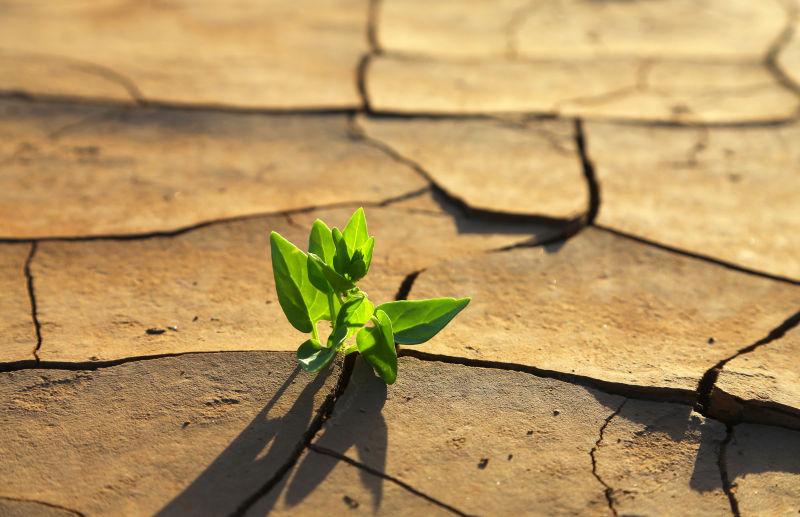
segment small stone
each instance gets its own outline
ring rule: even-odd
[[[484,469],[487,467],[489,460],[488,458],[483,458],[479,461],[478,466],[479,469]]]
[[[343,498],[344,503],[351,509],[355,509],[359,507],[359,502],[347,495],[344,495]]]
[[[709,337],[707,341],[707,342],[709,345],[713,345],[715,342],[715,338],[713,337]]]
[[[167,328],[172,331],[176,332],[178,331],[178,327],[173,325],[174,326],[168,326]]]
[[[556,416],[560,415],[560,410],[556,409],[557,410],[553,410],[553,415]]]
[[[145,333],[149,335],[157,335],[164,334],[166,330],[159,328],[150,328],[146,329]]]

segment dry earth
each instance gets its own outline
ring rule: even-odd
[[[0,516],[172,515],[668,515],[797,516],[800,510],[800,2],[796,0],[551,0],[385,0],[188,2],[0,0],[0,427]],[[314,378],[296,369],[293,351],[303,338],[285,320],[276,299],[268,249],[271,229],[302,245],[316,217],[341,226],[356,207],[363,205],[378,246],[365,289],[375,301],[469,294],[472,305],[426,345],[399,347],[399,381],[388,387],[352,355]]]

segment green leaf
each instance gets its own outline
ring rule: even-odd
[[[306,254],[276,232],[272,231],[270,237],[270,242],[273,271],[279,302],[288,320],[297,330],[307,333],[312,332],[312,324],[320,319],[330,319],[327,296],[311,283],[309,278]]]
[[[322,347],[318,340],[310,339],[300,345],[296,353],[296,356],[302,369],[312,373],[317,372],[329,364],[336,354],[336,349]]]
[[[309,237],[309,242],[308,251],[316,255],[329,265],[333,266],[333,260],[336,249],[331,229],[321,220],[317,219],[313,223]]]
[[[462,310],[469,304],[470,298],[437,298],[426,300],[406,300],[390,302],[379,305],[375,310],[385,312],[391,320],[395,341],[399,344],[412,345],[422,343],[432,338],[442,329]]]
[[[355,251],[362,247],[369,237],[368,234],[366,218],[363,208],[358,208],[353,214],[342,232],[350,256],[352,257]]]
[[[363,296],[363,302],[356,307],[348,317],[346,323],[351,330],[361,328],[370,320],[374,313],[375,309],[371,301],[365,296]]]
[[[371,264],[375,242],[374,237],[370,237],[364,244],[360,249],[364,258],[366,265],[366,271],[368,271]]]
[[[374,369],[379,376],[388,384],[394,383],[397,375],[397,356],[393,337],[391,321],[385,312],[376,310],[372,320],[376,326],[362,328],[357,335],[356,342],[359,351],[364,358]]]
[[[352,327],[357,326],[362,326],[369,318],[363,319],[363,314],[366,309],[372,310],[372,304],[363,296],[359,296],[347,300],[341,307],[337,316],[333,331],[328,339],[328,346],[337,349],[344,341],[348,336]],[[360,325],[357,321],[361,321]]]
[[[340,274],[327,264],[319,257],[312,253],[308,254],[309,261],[313,261],[312,272],[313,270],[312,279],[315,282],[319,282],[316,271],[319,271],[333,290],[337,292],[346,292],[354,288],[355,284]]]
[[[354,281],[357,281],[364,277],[367,273],[372,259],[372,255],[374,247],[374,238],[370,237],[362,246],[353,253],[346,271],[347,275]]]
[[[332,230],[332,236],[335,248],[335,253],[333,263],[334,270],[341,275],[344,275],[350,263],[350,254],[343,236],[341,232],[335,226]]]

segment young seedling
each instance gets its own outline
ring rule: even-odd
[[[276,232],[271,232],[270,239],[272,264],[278,300],[288,320],[298,330],[311,336],[298,347],[296,356],[301,367],[308,372],[318,372],[331,362],[337,353],[348,354],[358,351],[388,385],[395,382],[397,374],[397,357],[395,344],[416,345],[431,339],[455,317],[469,302],[469,298],[440,298],[424,300],[405,300],[389,302],[375,306],[356,284],[368,273],[376,240],[369,236],[363,208],[358,208],[342,231],[329,227],[319,218],[313,223],[309,237],[308,252],[304,252]],[[319,336],[318,324],[321,320],[330,321],[330,332],[325,341]]]

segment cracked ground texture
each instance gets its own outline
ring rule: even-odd
[[[0,515],[11,515],[572,515],[798,515],[800,508],[800,108],[800,2],[793,0],[532,1],[526,0],[391,0],[170,2],[0,0]],[[278,306],[269,258],[268,233],[274,229],[300,245],[316,217],[340,227],[362,205],[378,245],[364,289],[376,301],[468,294],[473,302],[448,328],[425,345],[399,347],[399,381],[388,387],[352,355],[315,377],[297,369],[293,352],[303,338],[287,323]]]

